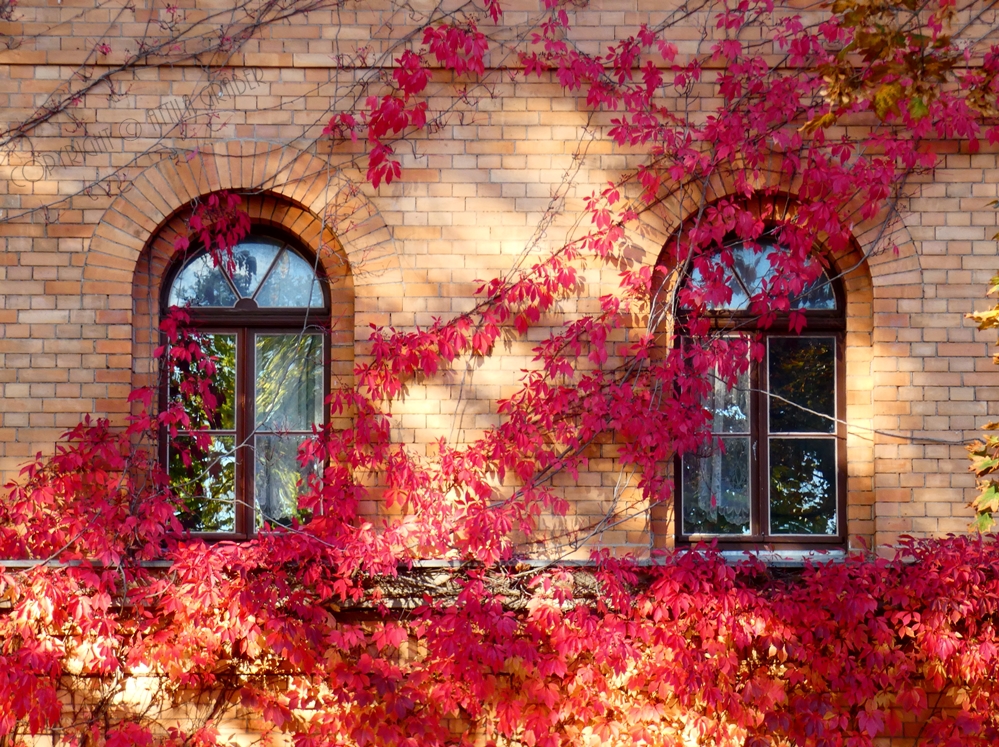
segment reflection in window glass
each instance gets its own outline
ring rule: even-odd
[[[798,432],[835,433],[835,339],[811,337],[771,337],[768,341],[768,354],[769,402],[770,431],[785,433]]]
[[[808,286],[798,298],[792,300],[791,308],[798,310],[835,310],[836,302],[832,284],[824,271],[815,281]]]
[[[306,472],[297,461],[298,449],[307,436],[293,435],[258,435],[255,440],[254,491],[256,506],[256,526],[258,530],[263,524],[289,526],[293,519],[302,519],[298,508],[299,484],[305,480]]]
[[[293,518],[300,518],[297,507],[300,482],[305,476],[297,460],[298,448],[316,424],[321,423],[324,394],[323,371],[323,337],[319,333],[303,334],[259,334],[255,336],[255,355],[256,365],[255,388],[254,491],[256,507],[255,523],[258,529],[266,522],[272,525],[288,525]]]
[[[770,528],[771,534],[796,535],[833,535],[837,534],[836,443],[834,438],[770,438]]]
[[[747,246],[741,246],[733,250],[733,267],[729,273],[729,284],[733,292],[730,308],[737,309],[747,309],[751,298],[761,292],[764,280],[768,280],[772,274],[772,268],[769,258],[770,252],[765,250],[757,252]]]
[[[169,292],[168,301],[169,306],[216,307],[225,308],[232,307],[237,301],[236,295],[220,267],[215,267],[209,255],[202,254],[189,262],[175,278]]]
[[[240,243],[233,249],[233,264],[231,273],[224,267],[216,267],[208,253],[202,253],[187,262],[174,279],[167,295],[169,306],[204,308],[232,308],[241,299],[253,299],[259,308],[321,308],[324,304],[323,293],[313,266],[290,248],[275,240],[262,237],[256,237]]]
[[[724,304],[708,304],[710,309],[718,311],[745,311],[749,309],[751,299],[760,293],[773,282],[775,272],[772,260],[778,249],[774,244],[762,243],[758,251],[751,246],[744,244],[732,248],[732,268],[724,267],[725,282],[732,292],[731,300]],[[797,298],[791,299],[791,307],[800,310],[835,310],[836,302],[831,283],[826,273],[822,271],[817,279],[807,286]],[[704,276],[696,268],[690,275],[690,283],[696,288],[704,285]]]
[[[239,243],[233,252],[233,264],[232,281],[242,297],[247,298],[252,297],[270,267],[281,246],[279,242],[263,238],[254,238]]]
[[[235,452],[236,352],[237,338],[235,334],[205,333],[198,336],[202,349],[215,362],[215,372],[211,379],[210,390],[216,400],[214,411],[210,415],[200,398],[180,390],[180,379],[186,372],[182,369],[172,371],[169,386],[169,398],[181,401],[193,428],[207,431],[208,445],[200,448],[192,438],[179,439],[169,448],[168,467],[171,483],[181,502],[178,517],[185,528],[199,532],[233,532],[235,527]]]
[[[721,439],[721,447],[714,440],[699,455],[687,454],[682,459],[683,534],[697,534],[741,535],[750,533],[750,488],[749,437],[726,437]]]
[[[181,363],[171,371],[169,394],[171,401],[179,400],[183,402],[185,412],[191,419],[192,427],[200,429],[230,431],[235,428],[236,372],[236,334],[203,333],[198,336],[202,351],[212,359],[215,365],[215,374],[211,377],[210,390],[216,401],[214,411],[210,417],[199,397],[193,397],[180,391],[180,378],[188,373]]]
[[[729,388],[719,376],[715,375],[712,381],[712,391],[708,401],[703,405],[713,413],[712,432],[717,434],[726,433],[749,433],[749,399],[750,391],[748,370],[739,375],[734,387]]]
[[[712,375],[711,387],[702,405],[712,413],[711,440],[696,454],[685,454],[682,461],[682,495],[683,533],[688,534],[711,534],[742,535],[751,532],[750,439],[750,380],[748,370],[739,376],[731,388],[715,370]],[[739,439],[731,434],[746,434]]]
[[[268,307],[321,307],[323,303],[322,293],[313,269],[303,258],[289,251],[285,251],[274,266],[256,297],[258,305]]]
[[[179,439],[170,448],[168,458],[168,471],[172,487],[179,500],[181,508],[177,517],[186,530],[197,532],[235,532],[236,499],[235,488],[235,440],[233,436],[214,435],[206,448],[202,449],[191,439]]]
[[[313,423],[321,422],[323,397],[323,361],[322,336],[318,334],[286,335],[262,334],[256,336],[255,421],[258,428],[268,430],[310,430]]]

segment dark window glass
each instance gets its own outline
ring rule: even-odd
[[[836,535],[838,530],[836,450],[837,444],[833,438],[782,438],[769,439],[770,482],[769,491],[770,533],[776,535]]]
[[[768,344],[769,418],[771,432],[798,432],[835,433],[835,411],[836,377],[835,338],[795,337],[769,337]]]

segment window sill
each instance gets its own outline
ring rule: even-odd
[[[756,559],[771,567],[801,567],[808,563],[843,562],[849,554],[842,547],[829,549],[785,550],[762,549],[722,550],[717,553],[728,563],[733,565],[751,558]],[[594,567],[596,562],[584,559],[570,559],[554,560],[536,558],[511,561],[510,566],[522,566],[526,569],[542,569],[554,566],[583,568]],[[79,565],[80,561],[64,562],[53,560],[0,559],[0,565],[6,568],[20,570],[43,565],[54,567]],[[456,560],[425,559],[412,561],[412,567],[419,570],[458,569],[467,566],[467,562]],[[153,560],[140,563],[143,568],[171,568],[173,561]],[[663,563],[657,558],[636,561],[637,566],[654,566]],[[701,552],[693,548],[684,548],[689,552]]]
[[[802,567],[808,563],[836,563],[843,562],[847,557],[847,552],[841,548],[830,549],[826,550],[724,550],[719,553],[728,564],[736,564],[751,558],[755,558],[769,567],[796,568]]]

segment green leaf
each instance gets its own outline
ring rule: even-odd
[[[981,474],[993,471],[997,464],[999,464],[999,459],[993,458],[987,458],[989,459],[984,459],[976,465],[976,470]]]
[[[980,513],[987,513],[992,514],[999,509],[999,490],[997,490],[995,483],[991,483],[987,489],[973,501],[973,507]]]
[[[914,120],[919,121],[929,113],[929,110],[925,102],[922,97],[916,96],[909,100],[908,109],[910,114]]]
[[[972,529],[985,533],[990,532],[996,523],[991,513],[983,513],[976,517],[972,524]]]

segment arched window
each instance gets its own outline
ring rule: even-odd
[[[324,404],[329,384],[330,351],[329,338],[330,308],[329,288],[305,252],[278,234],[256,232],[234,247],[232,267],[215,266],[207,252],[194,253],[168,273],[161,297],[164,311],[170,306],[187,307],[204,350],[215,357],[217,370],[212,382],[220,405],[211,418],[190,403],[187,413],[211,435],[211,446],[205,451],[188,442],[168,446],[164,455],[172,483],[185,505],[181,520],[192,532],[247,537],[264,523],[287,524],[297,515],[298,481],[304,476],[296,458],[300,443],[325,421]],[[177,397],[176,379],[168,383],[165,397]]]
[[[843,293],[838,283],[824,272],[791,302],[791,308],[806,315],[806,327],[799,335],[792,330],[786,313],[764,330],[749,309],[751,298],[772,285],[775,271],[768,257],[780,248],[772,242],[753,247],[739,243],[732,251],[732,266],[725,269],[725,281],[733,292],[729,303],[707,305],[718,335],[759,334],[764,345],[763,360],[753,361],[732,390],[716,377],[706,407],[713,412],[711,440],[696,454],[686,454],[677,464],[676,538],[682,542],[716,538],[720,544],[802,546],[844,543],[846,529],[845,392],[844,345],[845,321]],[[695,289],[701,278],[695,270],[689,279]]]

